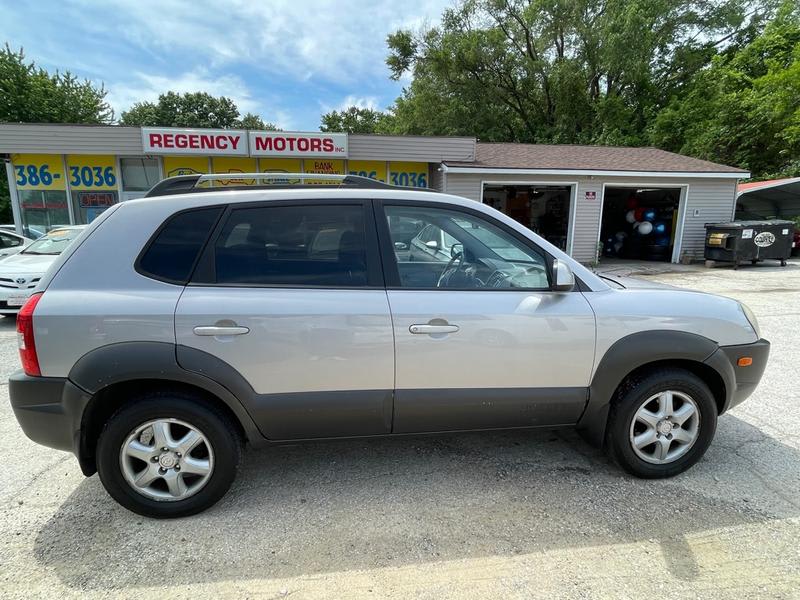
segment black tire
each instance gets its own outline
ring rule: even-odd
[[[97,446],[97,468],[100,479],[107,492],[121,505],[138,514],[155,518],[174,518],[192,515],[203,511],[215,504],[227,492],[235,478],[241,456],[242,442],[238,430],[226,414],[201,397],[178,391],[163,391],[143,394],[121,408],[109,419],[100,435]],[[136,491],[125,479],[120,462],[120,453],[123,443],[136,428],[153,419],[179,419],[197,428],[208,440],[213,450],[213,468],[207,481],[198,492],[182,500],[168,501],[154,500]]]
[[[703,380],[689,371],[676,368],[665,368],[656,370],[630,380],[621,386],[612,402],[606,434],[606,446],[610,454],[623,469],[634,476],[650,479],[671,477],[685,471],[703,457],[715,434],[718,414],[717,407],[713,394]],[[645,401],[654,395],[667,390],[673,390],[689,395],[695,402],[700,413],[699,427],[695,441],[684,454],[672,462],[661,464],[655,464],[645,461],[636,454],[630,439],[632,422],[636,413]]]

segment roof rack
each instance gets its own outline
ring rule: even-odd
[[[197,174],[175,176],[164,179],[151,188],[143,197],[147,197],[227,190],[240,190],[288,188],[315,186],[314,182],[323,182],[338,183],[338,187],[373,189],[378,188],[383,189],[396,187],[386,183],[366,177],[351,175],[300,173],[267,172],[259,173]]]

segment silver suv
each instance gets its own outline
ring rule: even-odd
[[[605,446],[623,468],[638,477],[659,478],[683,472],[702,457],[714,436],[718,416],[750,395],[764,372],[769,349],[749,308],[732,299],[670,288],[636,288],[604,280],[509,217],[476,202],[437,193],[407,190],[353,177],[293,186],[286,174],[263,185],[215,187],[221,176],[186,176],[162,181],[146,198],[117,204],[92,223],[52,266],[17,318],[23,371],[10,377],[10,397],[19,423],[31,440],[75,453],[86,476],[97,471],[109,494],[130,510],[157,518],[195,514],[219,500],[233,483],[243,446],[301,440],[464,430],[575,426],[591,444]]]

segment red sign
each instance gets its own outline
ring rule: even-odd
[[[248,155],[246,132],[239,130],[199,130],[164,128],[142,128],[142,139],[145,154],[191,154],[214,155]]]
[[[348,154],[347,140],[347,134],[341,133],[307,133],[250,131],[249,136],[251,156],[294,157],[319,158],[346,158]]]
[[[82,208],[106,208],[115,204],[115,197],[113,192],[79,192],[79,206]]]

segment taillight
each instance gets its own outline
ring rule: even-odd
[[[33,317],[34,311],[43,294],[44,293],[40,292],[30,296],[19,312],[17,318],[17,326],[18,342],[20,357],[23,369],[26,374],[30,376],[41,376],[41,373],[35,345],[33,322]]]

